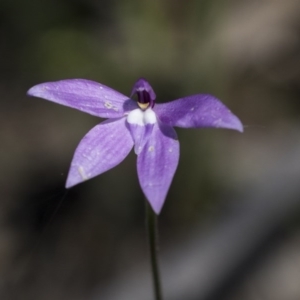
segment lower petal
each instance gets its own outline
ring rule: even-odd
[[[124,160],[129,153],[133,146],[133,141],[130,133],[125,124],[126,118],[121,118],[123,119],[105,121],[91,129],[87,134],[80,142],[75,152],[71,165],[66,183],[66,187],[69,188],[77,184],[94,177],[114,167]]]
[[[134,150],[137,155],[141,152],[143,148],[150,136],[151,135],[154,124],[156,124],[157,120],[156,116],[152,109],[148,108],[147,110],[143,111],[141,109],[137,109],[133,110],[128,114],[127,121],[127,125],[131,133],[135,146]]]
[[[139,180],[141,187],[151,206],[157,215],[160,213],[177,167],[179,159],[179,144],[176,133],[172,127],[162,124],[155,123],[151,136],[140,154],[138,155],[137,166]]]
[[[150,136],[151,135],[154,124],[140,125],[127,123],[128,126],[131,133],[132,137],[134,141],[134,150],[137,155],[141,152],[143,148]]]

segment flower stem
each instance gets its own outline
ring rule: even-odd
[[[158,247],[157,224],[157,217],[156,215],[149,204],[147,200],[146,201],[146,223],[148,234],[148,239],[150,250],[150,255],[151,267],[153,283],[155,298],[155,300],[163,300],[162,296],[161,285],[159,269],[158,262]]]

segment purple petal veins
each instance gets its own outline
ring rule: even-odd
[[[179,144],[175,130],[173,128],[163,124],[155,123],[151,136],[141,152],[138,156],[137,163],[137,168],[139,180],[142,189],[154,211],[158,214],[160,213],[177,167],[179,159]]]
[[[76,150],[72,161],[67,180],[66,187],[69,188],[77,184],[94,177],[114,167],[124,160],[131,150],[133,146],[133,141],[130,133],[125,124],[126,119],[122,118],[117,120],[103,122],[91,129],[87,134],[80,142]]]

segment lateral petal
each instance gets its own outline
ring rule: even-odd
[[[111,120],[103,122],[91,129],[80,142],[73,157],[66,184],[66,188],[69,188],[77,184],[94,177],[114,167],[124,160],[129,153],[133,146],[133,141],[130,133],[125,124],[126,118],[122,118],[117,120]]]
[[[93,81],[82,79],[70,79],[68,80],[64,80],[53,82],[47,82],[33,86],[27,93],[28,95],[42,98],[63,105],[74,108],[92,115],[104,118],[117,118],[122,117],[124,113],[137,107],[136,103],[128,97],[104,85]]]
[[[160,104],[156,104],[154,110],[161,122],[170,126],[176,126],[186,128],[199,128],[203,127],[224,128],[231,129],[243,132],[243,126],[240,120],[219,100],[211,95],[202,94],[198,94],[178,99],[167,103]]]
[[[152,133],[142,151],[138,156],[137,161],[137,168],[139,181],[142,189],[151,206],[157,215],[159,214],[163,205],[177,167],[179,159],[179,144],[175,130],[171,127],[163,124],[154,124]]]

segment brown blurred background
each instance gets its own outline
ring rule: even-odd
[[[159,220],[162,275],[166,299],[179,300],[213,299],[220,300],[300,300],[300,0],[189,0],[129,0],[125,1],[91,0],[0,0],[0,167],[0,299],[42,300],[57,299],[151,300],[152,296],[144,222],[144,199],[137,181],[135,158],[133,152],[119,167],[65,192],[64,185],[69,165],[76,146],[85,133],[101,120],[86,114],[39,99],[26,97],[26,90],[38,83],[70,78],[85,78],[100,82],[128,95],[135,80],[142,76],[149,80],[161,103],[195,93],[211,93],[221,99],[245,124],[244,134],[225,130],[177,130],[181,145],[180,164]]]

